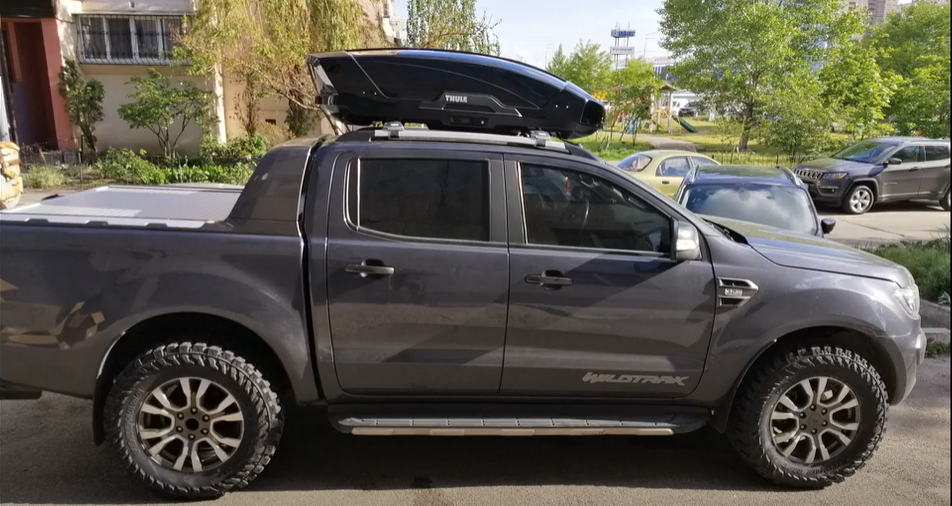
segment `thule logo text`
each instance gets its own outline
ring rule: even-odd
[[[464,104],[468,103],[468,96],[450,95],[446,95],[446,101],[450,103],[457,103]]]
[[[690,378],[686,376],[664,376],[642,375],[627,375],[601,374],[589,372],[582,378],[583,382],[594,384],[601,383],[641,384],[658,384],[686,386],[684,382]]]

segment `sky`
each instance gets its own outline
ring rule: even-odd
[[[477,9],[484,11],[495,20],[500,22],[495,31],[500,40],[502,56],[517,59],[539,67],[545,67],[546,62],[562,43],[567,53],[581,40],[590,40],[603,46],[606,50],[614,44],[610,32],[619,22],[623,28],[636,30],[636,35],[630,42],[639,56],[644,54],[647,36],[647,57],[665,56],[665,51],[659,47],[658,21],[660,17],[657,12],[664,0],[477,0]],[[394,13],[406,17],[406,0],[394,0]]]
[[[519,60],[543,68],[561,43],[567,53],[582,39],[601,44],[606,51],[613,45],[611,31],[619,22],[622,27],[634,29],[637,33],[630,42],[639,56],[656,57],[666,56],[666,52],[660,47],[659,21],[660,17],[657,12],[664,0],[477,0],[477,8],[501,23],[494,30],[500,39],[502,56]],[[406,0],[394,0],[394,13],[406,17]],[[900,0],[899,4],[906,4],[912,0]]]

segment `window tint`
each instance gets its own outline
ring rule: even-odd
[[[373,159],[360,161],[359,170],[350,170],[350,218],[359,228],[403,236],[440,239],[478,241],[489,241],[489,169],[487,163],[475,161],[411,160],[406,159],[394,160]]]
[[[529,244],[665,253],[670,249],[670,223],[668,218],[631,193],[600,178],[572,171],[524,164],[521,169],[527,234]]]
[[[890,157],[900,159],[904,163],[913,163],[919,161],[920,151],[920,146],[909,146],[898,151]]]
[[[932,145],[925,147],[926,159],[928,161],[944,161],[950,159],[950,145]]]
[[[671,158],[661,163],[657,175],[663,177],[685,177],[691,168],[687,157],[678,157],[676,158]]]

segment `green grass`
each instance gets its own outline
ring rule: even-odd
[[[650,145],[636,140],[633,146],[631,135],[620,136],[615,134],[610,144],[606,146],[609,139],[609,135],[602,133],[573,141],[591,152],[606,161],[618,161],[632,154],[651,149]]]
[[[933,340],[929,340],[926,347],[926,356],[929,358],[936,358],[950,355],[950,344],[948,343]]]
[[[952,292],[950,286],[950,238],[948,234],[946,237],[926,243],[904,243],[885,245],[871,249],[870,252],[904,266],[910,270],[920,288],[922,298],[929,301],[937,302],[946,294]]]
[[[65,185],[67,181],[67,177],[64,171],[58,167],[40,165],[31,167],[23,176],[24,187],[34,189],[49,189],[61,187]]]

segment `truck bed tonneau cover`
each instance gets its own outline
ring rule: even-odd
[[[152,187],[132,186],[106,186],[51,199],[0,213],[0,220],[8,222],[40,221],[50,223],[79,224],[102,224],[122,226],[163,226],[175,228],[201,228],[205,223],[225,220],[233,208],[241,192],[241,187],[236,186],[194,185],[169,185]]]

